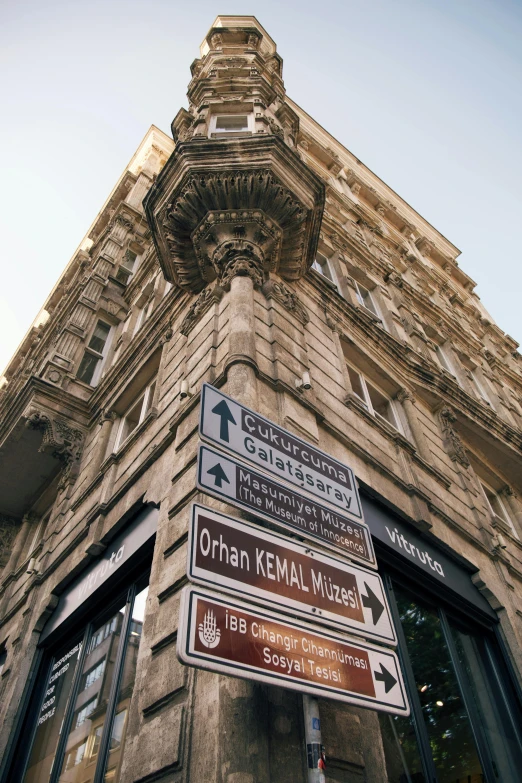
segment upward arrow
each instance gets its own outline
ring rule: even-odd
[[[236,424],[236,422],[225,400],[221,400],[211,411],[219,416],[220,416],[220,439],[226,442],[229,442],[229,423]]]
[[[384,610],[384,606],[365,581],[364,585],[368,595],[362,595],[362,601],[364,606],[371,609],[372,613],[372,620],[374,625],[376,625],[380,618]]]
[[[216,465],[207,471],[208,474],[214,476],[214,485],[221,489],[223,481],[230,484],[230,482],[227,476],[220,463],[218,462]]]
[[[385,693],[388,693],[394,686],[397,682],[397,679],[386,669],[382,663],[380,665],[382,671],[374,671],[373,673],[376,681],[383,681],[385,689]]]

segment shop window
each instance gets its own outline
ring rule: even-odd
[[[156,385],[156,378],[154,378],[145,388],[140,394],[137,399],[133,401],[121,419],[115,444],[115,450],[117,450],[144,420],[152,406]]]
[[[389,783],[438,781],[448,783],[518,780],[518,771],[522,762],[522,750],[520,732],[520,707],[510,692],[509,679],[493,636],[480,626],[466,629],[442,609],[421,601],[417,590],[411,591],[388,578],[389,596],[399,634],[399,652],[407,686],[412,713],[410,717],[379,715]]]
[[[483,482],[481,480],[481,487],[488,507],[494,518],[504,524],[503,525],[508,527],[513,536],[518,538],[512,520],[500,495]]]
[[[100,378],[110,343],[110,339],[112,326],[99,319],[85,351],[77,373],[77,378],[82,381],[92,386],[96,386]]]
[[[352,390],[369,413],[379,420],[382,421],[396,429],[400,429],[399,424],[399,420],[394,407],[394,402],[350,365],[347,365],[349,377],[351,382]]]
[[[127,285],[134,274],[136,270],[138,257],[136,253],[130,250],[127,250],[116,274],[116,279],[126,285]]]
[[[312,266],[314,270],[326,278],[335,285],[336,281],[335,276],[330,259],[329,259],[323,254],[318,252]]]
[[[21,752],[10,780],[14,783],[93,783],[94,779],[119,781],[125,745],[128,713],[133,691],[147,595],[147,579],[132,584],[97,622],[91,623],[73,641],[62,647],[43,665],[40,691],[35,693],[27,715],[31,723],[37,715],[34,733],[29,725],[21,743]],[[27,760],[23,761],[27,739],[33,732],[34,736]]]

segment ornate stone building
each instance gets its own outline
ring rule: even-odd
[[[194,499],[237,516],[255,519],[197,491],[195,480],[200,389],[206,381],[354,468],[399,636],[399,649],[412,710],[412,718],[394,717],[321,698],[319,707],[328,781],[519,781],[522,612],[522,361],[515,342],[495,324],[474,292],[474,282],[458,265],[456,248],[286,95],[276,43],[253,17],[218,16],[191,67],[187,110],[181,108],[172,124],[172,138],[151,127],[9,365],[0,395],[0,650],[1,780],[7,782],[189,781],[201,783],[297,783],[308,778],[301,694],[185,667],[175,657],[179,595],[185,583],[189,506]]]

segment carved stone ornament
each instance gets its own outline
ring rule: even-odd
[[[223,297],[223,289],[218,286],[207,286],[198,296],[189,309],[181,324],[180,331],[182,335],[187,336],[193,328],[211,307]]]
[[[310,319],[306,309],[294,292],[290,291],[286,285],[280,281],[268,280],[263,286],[263,292],[267,298],[272,298],[282,304],[284,308],[297,318],[304,325],[308,323]]]
[[[277,136],[268,136],[206,141],[203,145],[190,142],[179,145],[177,153],[170,158],[144,202],[148,221],[152,231],[160,263],[166,278],[181,288],[196,293],[215,280],[222,286],[227,286],[234,274],[248,274],[260,286],[272,271],[287,280],[295,280],[305,275],[314,260],[324,202],[324,185]]]
[[[459,436],[456,432],[453,426],[457,418],[454,412],[448,407],[443,407],[439,413],[443,437],[444,446],[448,454],[452,460],[461,464],[464,468],[469,468],[470,463],[462,443]]]
[[[12,518],[0,515],[0,568],[3,568],[7,563],[12,550],[13,543],[17,533],[20,528],[20,524]]]
[[[30,414],[25,426],[29,429],[42,430],[44,434],[39,451],[49,454],[63,463],[65,467],[60,485],[61,489],[70,481],[74,481],[77,476],[84,440],[84,435],[82,431],[72,427],[64,421],[50,416],[39,411]]]

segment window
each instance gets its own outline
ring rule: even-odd
[[[7,658],[7,652],[5,648],[1,648],[3,649],[0,649],[0,676],[2,673],[3,669],[4,669]]]
[[[483,482],[481,481],[481,487],[489,509],[493,515],[495,519],[498,519],[505,524],[503,525],[508,527],[513,535],[518,538],[518,535],[515,530],[512,520],[500,495]]]
[[[211,116],[210,129],[213,135],[228,135],[251,132],[253,129],[253,114],[224,114],[222,115],[215,115]]]
[[[91,669],[84,675],[83,686],[82,690],[86,690],[92,685],[102,676],[105,669],[105,659],[104,659]]]
[[[134,274],[137,260],[137,254],[131,250],[127,250],[116,275],[116,279],[126,285]]]
[[[446,349],[439,345],[437,345],[435,349],[436,356],[439,363],[441,367],[454,376],[455,374],[453,367],[447,353]]]
[[[154,378],[139,395],[138,399],[133,402],[122,418],[119,427],[115,445],[115,451],[119,448],[134,430],[142,423],[152,406],[156,384],[156,378]]]
[[[320,274],[325,277],[333,283],[336,284],[333,270],[330,261],[327,257],[322,254],[318,252],[314,261],[311,267]]]
[[[141,633],[144,617],[147,593],[147,578],[142,578],[117,597],[110,608],[91,631],[91,624],[84,630],[83,638],[76,637],[75,643],[57,649],[55,654],[43,663],[42,688],[35,696],[28,710],[28,733],[22,736],[13,774],[8,778],[15,783],[38,783],[51,780],[55,783],[91,783],[95,780],[108,780],[119,781],[125,746],[128,713],[134,687]],[[103,662],[97,661],[101,637],[108,650]],[[26,757],[27,736],[34,736],[31,728],[34,720],[36,725],[33,742]],[[84,687],[96,688],[96,696],[88,697]]]
[[[365,309],[369,311],[380,319],[381,317],[373,296],[371,292],[361,284],[356,281],[355,282],[357,300]]]
[[[97,384],[99,380],[110,342],[111,326],[103,321],[99,319],[95,328],[80,364],[77,375],[78,379],[93,386]]]
[[[150,315],[153,309],[154,300],[151,296],[151,298],[139,311],[134,330],[133,337],[139,330]]]
[[[491,404],[490,400],[485,390],[484,386],[482,382],[479,378],[476,370],[472,370],[469,374],[470,379],[478,396],[488,404]]]
[[[394,407],[394,402],[372,384],[361,374],[351,366],[347,365],[351,384],[353,392],[359,399],[367,410],[375,417],[396,429],[399,429],[399,422]]]

